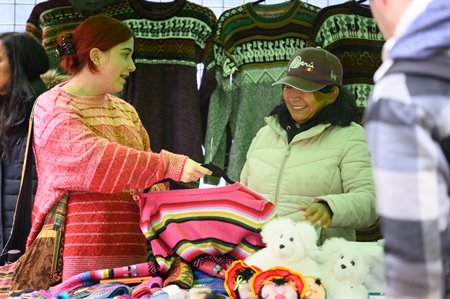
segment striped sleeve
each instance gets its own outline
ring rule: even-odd
[[[39,167],[45,174],[54,189],[61,189],[65,190],[109,193],[120,192],[129,187],[140,189],[145,188],[164,178],[179,180],[187,157],[164,151],[157,153],[142,151],[118,144],[100,136],[85,124],[84,120],[71,105],[53,105],[48,101],[39,101],[35,109],[35,149],[38,159],[37,163],[46,163],[46,167]]]

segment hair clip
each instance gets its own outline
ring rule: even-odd
[[[61,57],[64,55],[74,55],[75,53],[75,49],[72,43],[72,34],[67,34],[61,38],[60,44],[57,44],[56,47],[55,54],[57,57]]]

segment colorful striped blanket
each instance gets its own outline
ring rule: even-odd
[[[190,189],[143,193],[140,200],[140,221],[141,229],[146,237],[150,242],[159,270],[163,273],[169,269],[175,258],[179,256],[192,266],[212,276],[224,279],[225,272],[234,260],[244,259],[257,250],[264,247],[260,233],[262,226],[273,218],[275,214],[274,205],[259,195],[239,183],[235,183],[222,187],[203,189]]]

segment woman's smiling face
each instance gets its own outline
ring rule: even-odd
[[[283,92],[283,98],[289,112],[290,112],[291,116],[296,123],[300,124],[304,123],[313,117],[326,106],[334,101],[336,97],[320,97],[318,92],[305,92],[295,88],[288,85],[284,85]]]
[[[10,63],[8,58],[8,54],[6,48],[0,40],[0,95],[6,95],[7,93],[7,88],[9,83],[11,79],[11,70]]]

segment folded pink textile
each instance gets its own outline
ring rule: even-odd
[[[153,262],[147,262],[138,264],[110,269],[105,269],[93,271],[85,272],[78,274],[59,284],[50,288],[49,290],[50,294],[55,295],[59,294],[63,292],[68,292],[72,291],[77,288],[84,286],[89,286],[100,281],[102,279],[112,278],[135,277],[156,276],[156,271],[155,266]]]
[[[131,295],[134,297],[139,298],[147,294],[151,295],[154,292],[161,289],[163,283],[162,278],[158,277],[153,277],[148,280],[140,284],[133,288]]]
[[[259,195],[239,183],[236,183],[222,187],[203,189],[196,189],[174,190],[146,193],[141,194],[140,205],[140,226],[144,234],[150,242],[159,270],[163,273],[169,269],[175,258],[179,256],[191,265],[210,275],[224,279],[224,273],[234,260],[244,259],[257,250],[264,247],[260,233],[262,226],[274,217],[275,212],[274,205]]]

